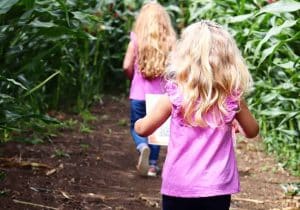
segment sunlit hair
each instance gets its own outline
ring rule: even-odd
[[[166,63],[167,58],[169,53],[174,45],[176,41],[176,34],[174,30],[169,16],[167,12],[159,3],[155,2],[149,2],[142,7],[134,25],[133,31],[137,35],[138,49],[138,63],[140,71],[145,78],[151,79],[160,76],[165,73]]]
[[[182,113],[185,121],[191,125],[206,126],[210,124],[206,119],[205,114],[211,112],[215,124],[218,126],[224,123],[224,117],[227,113],[226,100],[228,96],[234,96],[238,101],[252,85],[252,78],[237,46],[230,34],[219,25],[211,21],[203,20],[187,27],[182,34],[182,35],[170,57],[170,66],[168,69],[167,77],[172,78],[182,92],[183,96]]]

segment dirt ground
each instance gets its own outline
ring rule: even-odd
[[[33,145],[11,142],[0,146],[0,209],[13,209],[17,210],[34,209],[77,209],[126,210],[152,210],[161,208],[160,185],[162,177],[150,178],[139,177],[135,169],[138,156],[129,133],[129,104],[127,98],[105,97],[102,102],[92,108],[92,113],[98,118],[90,124],[92,132],[88,133],[80,132],[80,128],[63,130],[59,135],[46,141],[42,144]],[[288,200],[284,194],[280,184],[300,181],[298,177],[294,177],[280,167],[271,156],[266,155],[260,140],[247,140],[239,139],[236,149],[241,181],[241,192],[232,196],[231,210],[265,210],[298,209],[286,207],[296,205]],[[162,165],[166,152],[166,148],[162,147],[159,165]]]

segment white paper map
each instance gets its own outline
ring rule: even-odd
[[[170,127],[170,116],[155,132],[149,136],[148,137],[148,142],[149,144],[158,145],[162,145],[167,146],[169,141]],[[148,113],[155,106],[158,99],[163,94],[146,94],[146,112]]]

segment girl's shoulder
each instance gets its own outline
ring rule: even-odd
[[[136,34],[132,31],[131,33],[130,31],[130,40],[133,45],[134,49],[134,55],[137,56],[137,48],[138,50],[137,38]]]
[[[232,121],[234,118],[239,109],[239,105],[240,97],[234,93],[234,94],[228,96],[225,101],[226,105],[226,109],[227,113],[224,117],[224,121],[227,123]]]
[[[132,41],[136,41],[137,39],[136,35],[132,30],[130,33],[130,38]]]
[[[138,44],[137,40],[137,36],[132,30],[130,33],[130,39],[132,43],[133,41],[134,46],[137,47],[137,42]]]
[[[172,106],[180,107],[183,101],[183,99],[182,92],[180,90],[178,86],[174,81],[168,80],[166,83],[165,88],[166,94],[168,95],[170,102],[174,105]]]
[[[182,92],[178,86],[175,82],[171,80],[170,82],[170,80],[166,82],[165,89],[167,96],[168,94],[169,99],[173,106],[175,113],[179,113],[181,109],[181,107],[183,103],[183,96]],[[239,94],[234,92],[234,93],[228,96],[225,100],[227,114],[223,115],[223,122],[227,123],[232,121],[236,113],[238,112],[239,108],[240,95]],[[201,103],[201,99],[197,102]],[[205,116],[209,118],[211,117],[207,116]]]

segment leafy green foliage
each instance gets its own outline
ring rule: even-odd
[[[285,194],[288,195],[292,196],[296,196],[300,195],[300,183],[288,183],[286,184],[282,184],[280,185],[282,189],[283,189]]]
[[[70,155],[66,152],[62,150],[58,149],[54,150],[54,157],[62,158],[66,158],[64,157],[69,158],[70,158]]]
[[[47,120],[47,123],[59,123],[44,113],[50,109],[61,109],[79,112],[86,109],[104,90],[109,85],[116,89],[126,89],[126,81],[120,68],[128,34],[122,30],[121,17],[119,8],[123,8],[124,4],[117,1],[101,1],[91,0],[85,1],[67,0],[32,0],[20,1],[2,0],[0,4],[0,42],[0,61],[1,65],[0,82],[0,127],[1,141],[6,141],[10,139],[17,133],[24,132],[28,128],[41,127],[39,122]],[[112,79],[118,77],[118,82]],[[121,15],[124,19],[128,17]],[[127,22],[130,23],[130,17]]]
[[[87,110],[84,110],[80,112],[80,116],[81,116],[84,122],[95,121],[97,118],[93,115],[92,114],[92,113]]]
[[[92,131],[92,130],[88,124],[86,123],[80,123],[80,126],[79,131],[83,133],[91,133]]]
[[[5,172],[4,171],[0,171],[0,182],[4,180],[6,176]]]

